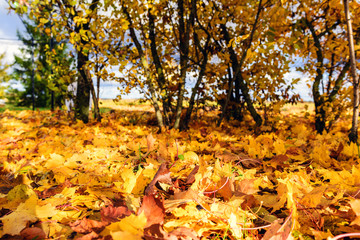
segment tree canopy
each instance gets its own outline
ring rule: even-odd
[[[322,1],[274,1],[268,0],[252,1],[181,0],[137,1],[87,1],[49,0],[43,1],[33,0],[23,4],[13,1],[9,4],[17,13],[27,15],[38,22],[38,26],[48,34],[52,32],[58,42],[67,40],[77,61],[77,92],[75,113],[77,118],[87,123],[90,93],[93,97],[96,116],[99,120],[98,100],[93,78],[118,81],[122,86],[122,95],[134,88],[138,88],[153,105],[159,128],[187,129],[195,105],[210,100],[217,102],[223,108],[218,120],[219,125],[224,117],[241,120],[247,111],[255,121],[254,129],[258,129],[262,125],[271,124],[270,115],[278,110],[283,103],[299,101],[299,95],[293,91],[299,79],[286,79],[286,75],[293,69],[293,59],[304,59],[296,70],[312,79],[307,83],[311,86],[316,115],[315,125],[318,132],[328,131],[335,120],[339,118],[350,101],[348,80],[350,64],[348,53],[345,16],[342,4],[332,0]],[[359,44],[359,23],[357,18],[353,18],[355,46]],[[354,0],[349,6],[351,15],[355,17],[359,10],[358,3]]]

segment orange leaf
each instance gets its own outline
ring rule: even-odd
[[[118,220],[131,215],[131,211],[126,207],[122,206],[118,207],[109,206],[101,209],[100,214],[101,212],[101,220],[104,222],[109,222],[109,223],[113,222],[117,222]]]
[[[270,227],[267,231],[262,239],[263,240],[292,240],[294,239],[291,234],[291,222],[289,216],[281,226],[281,224],[283,220],[281,219],[276,220],[272,223]]]
[[[155,194],[157,190],[155,184],[158,182],[170,184],[172,184],[171,178],[170,175],[170,171],[167,169],[166,164],[167,163],[162,163],[159,168],[153,179],[149,184],[145,190],[145,195],[148,195]]]
[[[221,180],[220,184],[218,184],[219,190],[217,192],[220,196],[224,198],[225,201],[227,201],[232,197],[234,189],[234,185],[232,179],[228,177],[223,177]]]
[[[81,219],[83,220],[77,220],[73,223],[70,223],[70,227],[71,227],[73,231],[80,233],[91,233],[92,231],[97,232],[101,232],[108,224],[108,222],[100,222],[98,221],[85,218]]]
[[[39,240],[47,238],[45,233],[41,228],[35,227],[28,228],[30,227],[23,229],[20,233],[21,236],[26,240],[36,239]]]
[[[165,210],[162,200],[161,200],[153,195],[145,195],[141,206],[138,212],[139,215],[143,211],[147,219],[147,222],[146,227],[148,227],[154,224],[161,224],[164,222]]]

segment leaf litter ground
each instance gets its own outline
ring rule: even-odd
[[[0,200],[1,239],[228,239],[324,239],[347,233],[360,232],[360,170],[357,145],[347,143],[347,131],[350,127],[348,120],[340,120],[331,132],[318,136],[313,130],[311,116],[287,115],[278,116],[272,127],[273,131],[255,135],[249,128],[251,121],[241,123],[233,122],[217,127],[212,122],[217,113],[210,113],[194,123],[186,133],[170,130],[158,134],[155,127],[150,125],[153,121],[151,113],[116,111],[105,114],[101,123],[72,122],[64,112],[18,112],[4,111],[0,117],[0,151],[1,155]]]

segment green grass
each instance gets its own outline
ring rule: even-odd
[[[32,107],[29,107],[17,106],[14,104],[7,104],[9,103],[5,104],[5,106],[0,106],[0,112],[4,112],[5,110],[18,111],[28,110],[32,110]],[[50,108],[46,108],[40,107],[42,108],[35,108],[35,110],[43,111],[48,110],[50,110]]]

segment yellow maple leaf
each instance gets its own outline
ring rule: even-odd
[[[349,203],[352,209],[356,215],[356,216],[355,220],[352,221],[350,225],[356,225],[360,226],[360,200],[358,199],[354,199],[355,200],[351,200]]]
[[[125,236],[130,237],[126,239],[140,239],[143,234],[143,229],[145,228],[147,221],[146,217],[143,211],[142,213],[137,216],[133,214],[120,220],[120,221],[112,223],[108,226],[105,229],[101,234],[102,235],[106,235],[110,234],[113,238],[114,239],[123,239],[117,237],[121,236]]]
[[[322,198],[325,191],[327,187],[325,186],[321,186],[314,188],[311,192],[307,193],[301,201],[302,204],[308,207],[312,207],[313,208],[317,207],[318,204],[320,204]]]
[[[0,218],[2,220],[3,224],[3,235],[7,234],[12,235],[19,235],[20,231],[25,228],[28,222],[33,222],[37,220],[34,207],[36,206],[38,200],[36,196],[34,195],[33,195],[23,203],[20,204],[16,210],[8,215],[3,216],[5,217]]]
[[[31,195],[25,202],[20,204],[15,211],[1,218],[3,225],[3,234],[17,235],[26,227],[28,222],[33,222],[37,220],[54,216],[57,212],[54,206],[48,204],[43,206],[39,206],[38,199],[36,195]]]

